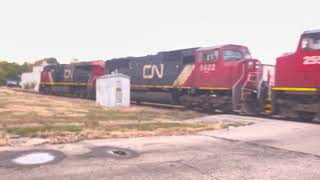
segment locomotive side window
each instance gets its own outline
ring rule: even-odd
[[[198,58],[199,62],[202,62],[204,58],[203,59],[203,55],[204,57],[203,52],[199,52],[198,54]]]
[[[200,59],[206,62],[208,62],[217,61],[218,59],[218,50],[216,50],[208,52],[200,53]]]
[[[244,56],[242,52],[237,50],[223,50],[223,57],[224,61],[235,61],[240,60],[244,58]]]
[[[320,50],[320,33],[315,34],[307,35],[303,38],[302,43],[302,49],[305,50]]]

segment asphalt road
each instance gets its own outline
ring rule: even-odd
[[[236,180],[243,179],[308,179],[313,180],[320,179],[320,125],[285,121],[279,121],[230,115],[209,116],[201,120],[208,121],[217,119],[227,121],[247,121],[254,122],[253,125],[225,130],[202,132],[185,136],[157,137],[151,137],[124,139],[92,140],[74,144],[54,145],[43,145],[35,147],[11,147],[0,151],[0,180],[13,180],[30,179],[35,180],[92,179],[96,180],[123,179],[127,180],[134,179],[142,180],[147,179],[179,179],[183,180],[192,179],[220,179],[224,180],[232,179]],[[56,150],[64,153],[64,157],[61,161],[39,166],[29,166],[10,164],[10,159],[5,157],[12,157],[13,152],[31,149]],[[110,155],[110,150],[120,150],[127,153],[124,155]]]

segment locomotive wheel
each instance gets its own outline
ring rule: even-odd
[[[232,114],[233,113],[232,106],[233,105],[225,105],[222,109],[221,107],[221,111],[224,113],[228,114]]]
[[[187,103],[189,104],[184,104],[184,108],[185,107],[188,109],[193,109],[194,107],[192,103]]]
[[[257,109],[257,105],[256,103],[248,102],[244,102],[243,106],[243,110],[245,114],[252,115],[258,115],[259,113]]]
[[[315,114],[313,113],[303,112],[299,112],[297,113],[298,115],[297,120],[302,121],[306,121],[307,122],[312,121],[315,116]]]
[[[80,91],[79,96],[81,98],[83,98],[83,93],[84,92]]]
[[[80,98],[86,98],[86,93],[83,91],[81,91],[80,94]]]
[[[314,113],[306,112],[301,112],[292,110],[290,107],[283,107],[283,106],[279,108],[279,114],[287,118],[289,118],[296,121],[307,122],[308,122],[312,121],[315,116],[315,114]]]

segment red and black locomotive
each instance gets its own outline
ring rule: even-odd
[[[73,64],[61,64],[49,65],[45,66],[41,74],[40,92],[48,94],[59,95],[70,95],[77,96],[83,98],[95,98],[95,85],[97,77],[103,75],[105,70],[103,61],[92,61],[90,62],[84,62]]]
[[[131,77],[131,96],[133,101],[141,102],[141,101],[161,103],[179,104],[191,107],[200,107],[206,109],[217,109],[225,111],[239,110],[243,107],[252,107],[256,108],[256,104],[252,104],[252,102],[256,102],[258,89],[259,80],[261,75],[261,63],[257,60],[252,58],[247,47],[238,45],[225,45],[205,48],[193,48],[157,53],[159,54],[140,57],[132,57],[116,59],[106,61],[106,66],[107,74],[118,73],[126,74]],[[242,106],[242,102],[251,103],[250,105]],[[245,102],[243,98],[248,99]],[[246,97],[242,97],[245,93]]]

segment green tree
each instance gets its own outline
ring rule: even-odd
[[[22,68],[22,72],[31,72],[33,67],[33,64],[31,64],[26,62],[20,67]]]
[[[34,63],[34,65],[38,66],[44,64],[42,63],[53,64],[59,64],[56,58],[50,57],[51,58],[46,58],[39,60]]]
[[[4,85],[6,79],[17,80],[17,82],[20,78],[20,74],[22,73],[22,68],[19,64],[6,62],[4,61],[5,62],[0,62],[0,85]]]
[[[56,58],[50,57],[52,58],[46,58],[39,60],[34,63],[28,63],[26,62],[22,65],[20,65],[16,63],[11,63],[4,61],[0,61],[0,86],[5,85],[5,81],[6,79],[15,80],[19,81],[22,73],[27,72],[32,72],[33,65],[34,66],[38,66],[44,64],[42,63],[51,64],[58,64],[58,62]]]

